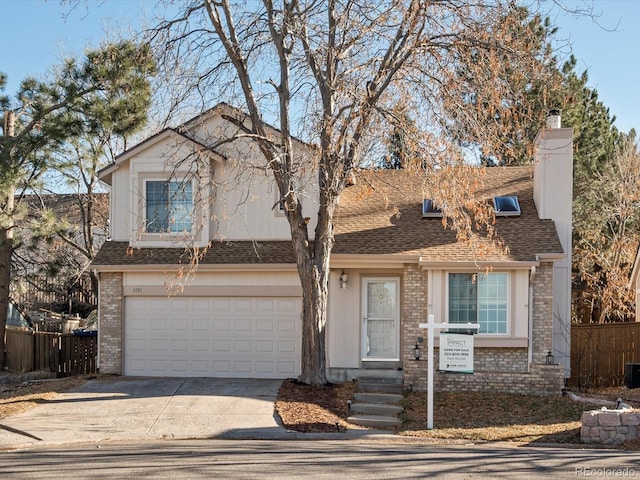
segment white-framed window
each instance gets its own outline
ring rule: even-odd
[[[448,323],[478,323],[480,326],[478,334],[503,335],[508,334],[509,298],[509,276],[508,272],[474,273],[448,273]]]
[[[273,188],[274,194],[274,201],[275,207],[273,208],[275,216],[281,217],[285,215],[285,199],[280,196],[279,189],[275,183]]]
[[[192,228],[193,198],[193,189],[191,181],[169,180],[146,180],[145,185],[145,229],[147,233],[171,233],[190,232]]]

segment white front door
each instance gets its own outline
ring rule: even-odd
[[[363,283],[363,325],[362,356],[363,360],[399,360],[399,279],[387,278],[364,278]]]

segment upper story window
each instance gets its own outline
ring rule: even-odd
[[[478,334],[507,334],[508,302],[508,292],[509,274],[505,272],[498,273],[479,274],[473,273],[449,273],[448,305],[449,323],[476,323],[480,325]]]
[[[145,224],[147,233],[178,233],[191,231],[192,225],[193,198],[192,191],[192,183],[188,181],[146,181],[146,213]]]

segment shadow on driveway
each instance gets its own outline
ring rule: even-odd
[[[242,432],[242,438],[261,438],[257,435],[271,438],[285,432],[274,417],[274,403],[282,380],[247,379],[102,377],[88,382],[77,389],[60,394],[55,400],[47,401],[24,413],[4,419],[0,431],[0,448],[35,443],[60,443],[128,439],[186,438],[216,438],[230,432]]]

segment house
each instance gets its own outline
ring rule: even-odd
[[[296,377],[300,372],[301,288],[289,238],[289,227],[280,209],[275,183],[264,168],[254,168],[258,152],[248,139],[241,146],[220,142],[214,152],[205,145],[230,133],[242,115],[227,105],[220,105],[175,130],[167,129],[125,152],[99,175],[111,188],[111,240],[105,243],[92,264],[100,274],[99,330],[99,363],[101,373],[148,376],[257,377],[279,378]],[[327,330],[327,376],[332,381],[346,381],[366,375],[394,376],[416,389],[426,389],[426,357],[416,358],[415,349],[427,333],[418,327],[431,313],[442,322],[479,320],[481,331],[475,338],[475,375],[437,374],[437,389],[513,391],[524,393],[559,393],[567,373],[570,284],[572,130],[559,128],[559,118],[551,118],[552,124],[538,135],[534,167],[485,168],[479,193],[489,201],[501,196],[516,210],[498,213],[494,228],[508,250],[481,257],[462,244],[424,200],[418,178],[400,170],[377,171],[387,185],[402,185],[383,194],[359,183],[344,189],[335,218],[335,244],[331,260]],[[197,274],[167,295],[167,282],[190,261],[183,245],[188,238],[203,248],[211,242],[199,259]],[[314,201],[317,189],[309,172],[305,172],[309,199],[305,204],[314,229]],[[203,202],[195,202],[195,191],[207,192]],[[310,148],[299,142],[300,156]],[[200,161],[198,169],[183,159]]]
[[[91,273],[85,271],[93,252],[98,250],[107,237],[109,210],[109,193],[94,192],[90,195],[69,193],[20,195],[16,197],[16,203],[22,202],[27,213],[17,224],[20,241],[16,243],[12,263],[12,281],[10,287],[10,297],[23,311],[36,311],[42,308],[58,312],[79,313],[84,317],[97,307],[97,279],[93,282]],[[43,212],[50,212],[57,226],[64,226],[73,245],[55,235],[46,239],[38,238],[42,233],[37,227],[42,221]],[[90,237],[94,248],[86,247]],[[86,207],[90,201],[91,208]]]

